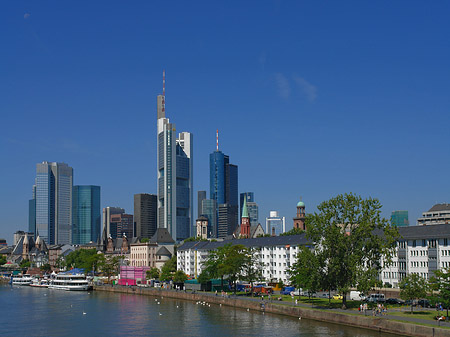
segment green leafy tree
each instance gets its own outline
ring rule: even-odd
[[[146,243],[149,242],[149,238],[143,238],[139,241],[142,243]]]
[[[88,272],[96,268],[100,259],[101,259],[100,254],[97,254],[97,250],[95,248],[91,249],[79,249],[74,251],[70,253],[65,257],[64,262],[65,266],[69,269],[76,268],[84,268],[86,272]]]
[[[198,276],[197,280],[200,284],[204,284],[208,282],[210,280],[210,276],[208,272],[204,270],[203,270],[199,276]]]
[[[98,266],[102,272],[106,275],[108,279],[108,283],[110,282],[110,278],[114,275],[118,275],[119,271],[120,263],[124,258],[124,256],[106,256],[102,254],[101,254],[98,262]]]
[[[0,266],[6,264],[7,260],[6,257],[5,257],[2,255],[0,255]]]
[[[427,294],[427,283],[426,279],[422,277],[417,274],[413,273],[404,278],[399,284],[400,290],[400,297],[405,300],[411,300],[411,314],[413,311],[413,302],[415,299],[424,298]]]
[[[439,302],[441,302],[446,309],[447,307],[447,311],[446,318],[449,314],[450,298],[450,268],[446,268],[448,269],[443,269],[435,271],[435,276],[431,279],[435,286],[435,290],[439,291],[438,295]]]
[[[263,273],[262,273],[264,265],[260,261],[257,251],[253,248],[245,248],[243,251],[244,257],[241,272],[239,278],[246,281],[250,283],[251,287],[251,293],[253,293],[253,281],[259,281],[263,279]]]
[[[29,268],[31,266],[31,262],[27,259],[25,259],[21,261],[19,266],[22,268]]]
[[[47,264],[42,265],[40,268],[40,270],[49,273],[47,272],[51,272],[51,268],[50,264],[47,263]]]
[[[299,228],[292,228],[292,229],[284,233],[281,233],[280,236],[299,235],[305,232],[305,231]]]
[[[176,270],[173,277],[173,281],[176,283],[182,283],[186,281],[187,279],[187,275],[181,270]]]
[[[173,279],[173,276],[177,269],[176,268],[177,261],[176,256],[173,256],[172,258],[165,263],[161,269],[160,280],[163,281],[169,281]]]
[[[150,268],[152,269],[146,271],[146,278],[147,280],[152,279],[158,279],[160,276],[160,272],[158,268],[154,267]]]
[[[318,206],[318,212],[306,215],[306,236],[315,246],[314,253],[319,263],[319,274],[323,276],[322,287],[329,290],[336,289],[343,294],[342,306],[346,309],[346,293],[350,288],[355,286],[361,281],[360,277],[374,275],[380,272],[381,268],[380,260],[390,263],[398,234],[397,229],[390,225],[389,221],[381,217],[381,203],[376,199],[364,199],[353,194],[343,194],[322,203]]]
[[[297,260],[288,270],[290,282],[298,288],[307,289],[309,294],[313,293],[317,291],[321,288],[321,284],[322,276],[320,273],[321,270],[319,266],[319,262],[318,258],[310,248],[302,246],[297,256]]]

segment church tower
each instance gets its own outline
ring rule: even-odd
[[[241,221],[241,229],[240,233],[241,237],[251,238],[250,237],[250,219],[248,214],[247,203],[246,198],[244,198]]]
[[[306,230],[305,219],[305,206],[304,202],[300,200],[297,204],[297,212],[296,217],[293,218],[294,222],[294,228],[304,230]]]

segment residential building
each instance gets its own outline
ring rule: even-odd
[[[134,214],[135,232],[135,236],[142,238],[151,238],[156,231],[157,227],[157,195],[151,194],[142,193],[140,194],[134,194]]]
[[[125,209],[118,207],[105,207],[104,209],[103,207],[102,226],[102,233],[106,232],[106,237],[102,237],[103,241],[104,240],[109,237],[112,236],[111,229],[111,215],[119,214],[123,214],[125,213]],[[117,228],[114,228],[114,237],[117,237]]]
[[[133,219],[133,215],[123,213],[125,214],[112,214],[110,220],[110,233],[108,237],[110,237],[113,239],[117,239],[125,236],[128,238],[132,238],[134,233],[133,232],[134,226]]]
[[[430,209],[426,212],[423,212],[422,217],[417,220],[417,225],[429,225],[450,224],[450,204],[443,203],[441,204],[436,204]]]
[[[409,226],[408,213],[408,211],[403,211],[399,210],[401,211],[393,211],[391,214],[391,224],[395,226]]]
[[[163,94],[157,96],[157,192],[158,190],[157,220],[159,228],[166,228],[175,240],[179,241],[190,237],[193,230],[193,136],[190,132],[181,132],[177,140],[175,135],[176,129],[175,124],[171,123],[166,117],[165,106],[165,76],[163,73]]]
[[[155,267],[156,259],[156,252],[159,246],[155,243],[145,242],[147,243],[135,243],[130,245],[130,259],[129,257],[130,266],[141,267],[145,266],[150,267]]]
[[[296,256],[299,251],[299,247],[308,244],[304,234],[298,235],[267,237],[233,240],[227,240],[215,242],[206,241],[186,242],[177,249],[177,269],[182,270],[189,276],[196,278],[200,275],[204,268],[204,264],[210,253],[218,248],[230,243],[233,244],[240,244],[253,249],[253,253],[263,265],[263,278],[267,281],[272,282],[277,282],[280,280],[287,284],[289,283],[289,277],[288,270],[292,264],[296,261]]]
[[[88,185],[75,185],[73,188],[73,195],[72,199],[73,203],[73,215],[72,240],[73,244],[85,244],[91,242],[91,241],[96,242],[100,239],[101,221],[100,208],[100,186]]]
[[[286,232],[286,228],[285,217],[280,217],[277,211],[270,211],[269,215],[270,216],[266,218],[266,233],[268,234],[275,235],[279,235]]]
[[[65,163],[47,162],[45,161],[36,165],[35,204],[36,214],[35,218],[36,230],[35,236],[39,235],[43,240],[49,244],[71,244],[72,240],[72,197],[73,175],[73,169]]]

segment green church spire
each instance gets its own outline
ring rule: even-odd
[[[246,198],[247,200],[247,195],[245,195],[243,206],[242,214],[242,218],[249,218],[248,213],[247,207],[247,203]]]

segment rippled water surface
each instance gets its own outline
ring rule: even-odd
[[[121,335],[134,336],[275,336],[301,336],[378,337],[394,336],[371,331],[295,318],[249,311],[211,304],[211,306],[198,305],[194,302],[155,297],[97,292],[67,292],[59,290],[39,289],[28,287],[20,287],[0,286],[0,317],[2,335],[31,336],[117,336]]]

